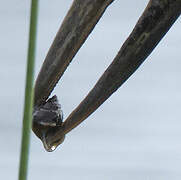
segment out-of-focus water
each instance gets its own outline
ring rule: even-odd
[[[66,136],[65,143],[52,153],[45,152],[41,143],[32,132],[29,169],[28,179],[40,179],[47,180],[51,179],[78,180],[101,179],[108,180],[112,179],[137,180],[181,180],[181,115],[180,111],[181,103],[181,78],[180,46],[181,38],[180,34],[181,22],[179,18],[172,28],[154,51],[134,75],[92,115],[83,123]],[[1,67],[0,74],[1,90],[0,97],[1,116],[0,125],[0,141],[1,145],[0,156],[0,179],[17,179],[18,173],[19,154],[21,135],[21,126],[23,107],[25,73],[26,59],[26,52],[28,36],[29,14],[30,2],[17,0],[13,1],[8,1],[1,2],[0,11],[0,17],[1,25],[0,32],[1,36],[0,51],[0,63]],[[57,94],[62,105],[65,118],[75,108],[93,86],[105,69],[108,66],[131,31],[142,12],[148,1],[139,0],[137,1],[119,1],[114,2],[108,9],[88,39],[74,59],[70,66],[58,84],[53,94]],[[61,1],[55,0],[52,2],[45,0],[40,2],[40,11],[38,32],[36,74],[37,74],[56,33],[72,1]]]

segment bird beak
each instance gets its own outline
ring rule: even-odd
[[[101,17],[108,6],[113,0],[90,1],[90,0],[86,1],[74,0],[74,1],[63,22],[48,53],[46,57],[35,84],[34,106],[38,107],[44,104],[57,83],[70,63],[77,52],[85,41],[88,36]],[[46,115],[42,111],[41,118],[37,122],[35,119],[33,129],[34,131],[42,141],[44,146],[46,150],[50,152],[56,149],[59,144],[63,142],[65,135],[61,126],[58,131],[53,131],[47,134],[45,132],[42,137],[40,135],[43,128],[45,125],[45,129],[49,124],[53,125],[54,122],[48,121],[49,117],[45,116],[46,122],[42,116]],[[42,126],[37,126],[37,123],[40,125]]]
[[[143,62],[156,46],[179,16],[181,11],[181,1],[154,1],[150,0],[148,5],[140,18],[132,32],[121,48],[111,64],[104,73],[94,87],[87,96],[71,114],[67,118],[60,129],[55,133],[48,136],[49,140],[44,136],[42,141],[46,150],[48,151],[52,151],[58,146],[51,143],[56,142],[58,138],[67,133],[77,126],[91,114],[125,82],[137,69]],[[104,12],[107,7],[113,0],[108,0],[94,1],[88,0],[84,1],[74,0],[73,4],[64,20],[48,53],[37,79],[35,87],[35,105],[38,105],[45,101],[68,66],[77,52],[88,36]],[[62,142],[62,137],[57,143]]]
[[[51,152],[55,150],[57,148],[54,146],[49,146],[51,145],[48,143],[44,132],[42,135],[42,142],[44,147],[46,151]]]
[[[45,59],[35,83],[35,91],[34,100],[35,106],[40,105],[47,100],[50,94],[70,63],[75,55],[78,51],[101,17],[105,11],[108,6],[114,0],[101,0],[97,1],[87,0],[83,1],[78,0],[74,0],[74,1],[65,18],[60,28],[50,49]]]
[[[100,78],[96,84],[93,88],[85,98],[78,106],[68,117],[63,124],[63,128],[66,134],[67,133],[77,126],[99,107],[105,101],[131,76],[144,61],[149,55],[157,45],[180,15],[181,11],[181,1],[172,1],[172,3],[163,1],[154,1],[150,0],[147,6],[130,35],[129,36],[110,65]]]
[[[43,132],[41,136],[41,140],[46,151],[51,152],[55,150],[58,146],[60,144],[62,144],[65,138],[65,134],[64,134],[62,129],[54,129],[56,130],[45,132]],[[56,132],[58,131],[59,132],[58,137],[56,133]],[[60,136],[60,131],[62,132]]]

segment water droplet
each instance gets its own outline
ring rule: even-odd
[[[56,147],[54,144],[51,148],[52,152],[53,151],[57,148]]]

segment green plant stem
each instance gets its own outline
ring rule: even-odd
[[[30,132],[32,123],[32,119],[33,99],[34,94],[33,89],[34,71],[35,55],[36,35],[37,24],[38,4],[38,0],[32,0],[31,5],[30,25],[29,32],[29,40],[28,51],[27,64],[26,83],[25,93],[24,110],[23,122],[22,133],[21,152],[19,170],[19,180],[26,180],[27,178],[28,163],[30,138]]]

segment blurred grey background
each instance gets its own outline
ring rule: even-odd
[[[180,46],[181,38],[180,34],[181,24],[181,18],[177,21],[154,51],[128,81],[115,93],[93,114],[84,122],[70,133],[67,136],[64,143],[53,153],[46,153],[39,139],[32,132],[29,169],[28,179],[40,179],[47,180],[52,179],[75,180],[97,180],[102,179],[107,180],[118,179],[131,180],[181,180],[181,113],[180,109],[181,105],[181,75]],[[28,38],[29,17],[30,5],[29,1],[16,0],[12,1],[8,0],[1,2],[0,11],[0,20],[1,24],[0,33],[0,80],[1,84],[0,103],[0,142],[1,146],[0,151],[0,178],[9,180],[17,179],[18,171],[21,135],[22,117],[24,99],[25,74]],[[94,85],[98,79],[114,58],[123,43],[128,36],[149,0],[125,1],[117,0],[109,7],[86,42],[80,50],[53,92],[53,94],[57,94],[62,105],[65,118],[76,107]],[[70,6],[73,1],[67,0],[57,0],[51,1],[45,0],[40,2],[39,7],[38,34],[36,61],[36,76],[64,17]]]

